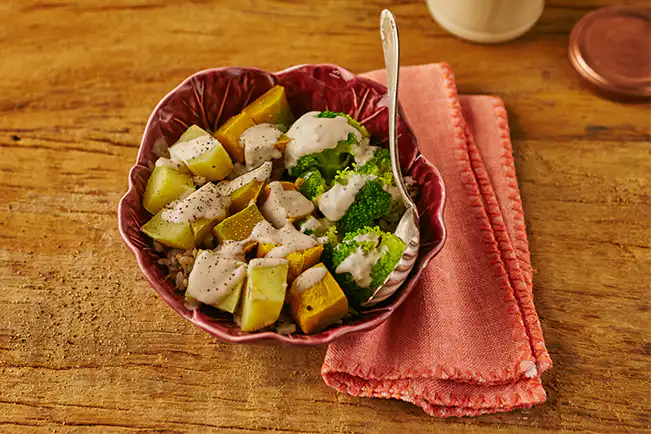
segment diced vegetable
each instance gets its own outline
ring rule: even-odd
[[[180,197],[191,194],[195,188],[190,174],[180,172],[164,166],[159,166],[154,168],[147,184],[143,197],[143,205],[146,210],[152,214],[155,214],[168,204]]]
[[[242,164],[245,160],[244,155],[244,149],[239,140],[239,138],[244,131],[256,124],[247,113],[243,112],[230,118],[215,132],[214,137],[220,141],[232,159]]]
[[[192,125],[169,150],[171,156],[173,161],[183,161],[191,172],[195,175],[200,176],[212,181],[224,179],[233,169],[233,165],[230,157],[218,139],[213,138],[210,134],[196,125]]]
[[[240,322],[241,331],[250,332],[255,331],[270,325],[278,319],[284,303],[287,283],[288,260],[275,258],[257,258],[251,260],[248,265],[247,280],[242,299]]]
[[[304,333],[309,334],[318,332],[345,316],[348,312],[348,303],[346,297],[336,281],[326,268],[324,264],[320,263],[306,270],[293,282],[287,298],[289,303],[291,315]]]
[[[255,204],[251,204],[243,210],[226,218],[214,228],[214,233],[217,239],[221,242],[225,240],[232,240],[239,241],[247,239],[256,225],[265,220]]]
[[[258,124],[264,123],[279,124],[283,125],[287,127],[293,123],[294,117],[288,103],[285,93],[284,87],[277,85],[269,90],[244,109],[243,112],[247,114]]]
[[[189,223],[180,223],[168,222],[162,218],[162,211],[153,216],[152,219],[141,227],[141,231],[160,243],[166,246],[174,248],[187,249],[194,246],[194,236]]]
[[[255,203],[263,187],[264,183],[256,180],[254,180],[239,188],[231,193],[231,203],[230,212],[233,214],[240,212],[252,203]]]

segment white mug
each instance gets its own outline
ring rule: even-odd
[[[445,29],[456,36],[475,42],[486,43],[496,43],[515,39],[529,30],[539,18],[544,8],[544,0],[426,0],[432,17]]]

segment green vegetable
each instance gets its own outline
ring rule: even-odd
[[[302,175],[303,182],[299,188],[299,192],[301,193],[310,200],[314,199],[325,192],[327,188],[327,185],[324,178],[321,173],[317,170],[312,170]]]
[[[335,245],[339,243],[338,232],[337,227],[334,223],[332,225],[326,228],[325,230],[317,231],[317,235],[321,237],[327,237],[328,239],[328,243]]]
[[[363,174],[374,175],[382,182],[385,187],[392,187],[394,190],[396,183],[392,173],[390,153],[388,149],[378,148],[375,152],[373,157],[363,165],[357,168],[357,172]],[[388,211],[386,215],[382,216],[378,223],[382,229],[390,232],[394,232],[398,223],[406,209],[403,200],[392,200]]]
[[[297,162],[289,171],[291,176],[296,177],[301,177],[310,172],[316,170],[320,172],[327,183],[331,183],[337,172],[349,165],[351,158],[351,147],[358,142],[354,133],[349,133],[347,139],[339,142],[335,148],[326,149],[320,152],[306,155],[299,158]]]
[[[327,237],[327,241],[323,245],[323,249],[320,260],[330,269],[333,270],[332,265],[332,255],[335,248],[340,242],[336,224],[334,223],[325,229],[318,229],[315,231],[313,231],[313,235],[320,237]]]
[[[356,171],[361,174],[366,174],[373,175],[381,179],[384,185],[396,185],[393,177],[390,153],[388,149],[378,147],[374,153],[371,159],[361,166],[356,168]]]
[[[319,118],[334,118],[340,116],[347,118],[349,124],[357,129],[361,133],[363,137],[370,137],[368,130],[358,121],[349,115],[341,112],[323,111],[316,116]]]
[[[355,202],[350,206],[342,218],[338,222],[338,228],[340,233],[345,234],[356,231],[365,227],[374,225],[377,221],[388,213],[391,207],[392,198],[390,193],[384,190],[383,182],[378,179],[367,180],[355,197]]]
[[[370,297],[378,287],[383,284],[402,256],[405,246],[403,242],[394,234],[382,231],[379,227],[366,227],[346,235],[340,244],[333,248],[331,260],[333,271],[351,254],[360,248],[365,255],[374,255],[378,256],[371,269],[371,282],[368,286],[362,287],[356,282],[350,273],[333,274],[345,293],[351,305],[358,307]],[[354,239],[361,235],[366,235],[361,242]]]

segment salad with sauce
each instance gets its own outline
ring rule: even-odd
[[[405,243],[393,232],[405,209],[393,178],[388,150],[372,145],[368,131],[358,121],[343,113],[311,111],[295,119],[282,86],[275,86],[211,133],[193,124],[156,162],[143,195],[143,206],[153,217],[140,229],[153,240],[155,251],[165,255],[157,262],[168,267],[169,276],[192,305],[205,304],[233,315],[242,331],[251,332],[270,327],[280,333],[316,333],[354,314],[385,281],[403,254]]]

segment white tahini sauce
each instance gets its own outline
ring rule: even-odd
[[[355,162],[358,167],[363,165],[367,162],[374,156],[375,152],[378,148],[377,146],[372,146],[368,144],[368,138],[363,138],[359,144],[353,145],[351,152],[353,155]]]
[[[384,190],[390,194],[393,202],[402,201],[402,196],[401,196],[399,188],[395,185],[384,185]]]
[[[275,227],[280,228],[289,222],[289,219],[299,218],[309,214],[314,210],[314,204],[299,192],[294,190],[285,190],[280,182],[276,181],[268,185],[270,190],[267,198],[260,210],[264,217],[272,223]]]
[[[249,128],[242,133],[239,139],[244,148],[245,161],[247,168],[254,168],[259,166],[265,162],[281,158],[283,155],[281,151],[274,146],[282,134],[282,131],[273,124],[266,123],[262,123]]]
[[[162,211],[161,215],[163,220],[174,223],[186,223],[201,219],[213,219],[218,218],[222,219],[226,217],[230,203],[230,197],[221,193],[217,186],[211,183],[207,183],[198,190],[179,202],[177,202],[171,207]]]
[[[245,278],[247,267],[246,263],[235,259],[225,257],[212,251],[203,250],[197,257],[188,279],[188,288],[186,294],[203,303],[211,305],[217,305],[223,301]]]
[[[292,292],[301,293],[308,289],[312,287],[324,279],[327,273],[326,267],[321,264],[315,266],[310,268],[299,275],[294,281],[292,285]]]
[[[265,182],[270,178],[273,166],[271,162],[265,162],[259,167],[241,175],[231,181],[221,181],[218,186],[222,194],[229,195],[233,192],[254,180],[261,182]]]
[[[375,247],[379,242],[379,238],[380,238],[378,234],[371,232],[355,236],[353,240],[357,242],[372,242]]]
[[[276,235],[277,231],[268,221],[264,220],[255,225],[247,241],[256,241],[261,243],[276,244]]]
[[[359,286],[364,288],[369,286],[372,281],[371,273],[373,265],[385,253],[386,249],[373,250],[366,254],[363,251],[360,246],[356,250],[344,259],[335,270],[336,274],[350,273],[355,281]]]
[[[354,127],[348,123],[348,119],[342,116],[338,116],[333,118],[318,118],[317,115],[321,112],[313,111],[305,114],[296,121],[287,132],[286,135],[291,139],[287,145],[285,151],[285,162],[287,169],[295,165],[298,159],[302,156],[320,152],[326,149],[334,148],[340,141],[348,139],[348,133],[353,133],[359,143],[362,138],[361,133]]]
[[[244,261],[243,244],[239,241],[229,240],[225,240],[214,249],[214,253],[220,256],[227,258],[236,259]]]
[[[291,253],[308,249],[317,245],[318,243],[314,238],[299,231],[290,223],[277,230],[275,237],[275,242],[278,246],[269,251],[265,257],[274,258],[285,258]]]
[[[364,185],[369,176],[354,174],[347,179],[347,185],[335,183],[333,187],[318,197],[317,201],[318,207],[325,217],[331,221],[337,221],[342,218],[350,206],[354,203],[356,195]]]
[[[187,167],[183,161],[175,160],[171,158],[159,157],[154,164],[158,167],[167,167],[178,171],[187,172],[189,171]]]
[[[275,229],[270,223],[265,220],[257,224],[253,229],[248,239],[241,242],[256,241],[263,244],[273,244],[277,246],[267,253],[266,258],[284,258],[294,252],[308,249],[319,244],[314,238],[299,231],[290,223],[287,224],[279,229]]]
[[[213,137],[209,135],[205,135],[186,141],[177,143],[169,148],[170,156],[173,161],[181,161],[186,162],[203,154],[219,144],[219,142]]]
[[[314,231],[322,228],[322,225],[320,220],[312,216],[311,215],[308,219],[301,223],[300,227],[300,231],[304,233],[308,230]]]

